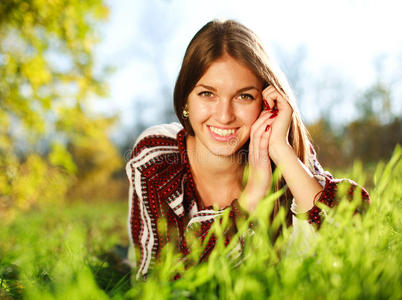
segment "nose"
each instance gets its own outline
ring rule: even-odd
[[[216,108],[215,115],[216,120],[220,122],[222,124],[228,124],[235,120],[235,116],[233,107],[232,102],[230,99],[220,99],[217,104]]]

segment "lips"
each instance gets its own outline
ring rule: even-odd
[[[222,129],[217,127],[209,126],[210,130],[216,134],[220,135],[221,136],[228,136],[235,133],[236,129]]]
[[[227,141],[235,137],[237,133],[239,128],[229,128],[225,129],[217,127],[211,126],[207,126],[211,135],[215,140],[220,141]]]

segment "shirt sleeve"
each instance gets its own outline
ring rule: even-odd
[[[135,186],[135,176],[133,167],[128,164],[127,168],[127,172],[129,176],[130,183],[129,192],[129,206],[128,229],[130,240],[131,255],[130,259],[131,265],[136,271],[136,280],[145,279],[150,266],[152,255],[152,246],[148,242],[152,237],[153,228],[150,227],[152,222],[146,222],[156,218],[150,214],[150,211],[146,209],[145,205],[138,195]]]
[[[140,265],[143,250],[141,252],[140,238],[139,240],[140,234],[140,229],[142,226],[141,221],[137,213],[136,215],[134,211],[138,211],[139,202],[138,197],[135,190],[131,190],[129,195],[130,201],[129,206],[130,204],[128,224],[128,229],[130,241],[130,254],[131,254],[129,258],[131,267],[137,270]],[[139,275],[137,273],[137,280]]]
[[[167,155],[175,155],[177,146],[176,138],[178,131],[182,128],[179,123],[175,122],[170,124],[164,124],[153,126],[147,129],[139,136],[134,144],[130,159],[126,165],[126,171],[129,182],[129,194],[128,200],[129,204],[128,219],[128,233],[130,240],[130,263],[136,273],[136,279],[146,279],[149,272],[152,268],[154,261],[158,258],[161,249],[165,244],[167,239],[167,235],[166,229],[162,226],[167,213],[167,203],[159,203],[159,196],[156,195],[156,188],[154,188],[154,184],[149,182],[149,174],[153,175],[158,173],[165,165],[175,162],[162,159]]]
[[[370,199],[368,192],[362,187],[352,180],[344,178],[334,178],[328,171],[324,171],[322,167],[319,163],[316,157],[316,153],[313,147],[309,146],[311,151],[308,166],[313,175],[322,186],[323,188],[321,192],[316,197],[315,204],[307,213],[307,221],[311,224],[315,224],[319,228],[325,218],[326,214],[325,210],[319,207],[317,203],[323,204],[329,208],[333,208],[337,206],[342,198],[338,193],[341,189],[346,192],[347,199],[351,201],[355,192],[360,192],[362,201],[361,205],[356,209],[356,213],[362,213],[367,209]],[[299,215],[295,201],[293,199],[291,210],[294,215]]]
[[[151,201],[145,188],[146,184],[140,170],[152,154],[153,150],[153,140],[148,138],[143,138],[140,136],[137,140],[133,148],[130,160],[126,163],[126,171],[129,182],[129,191],[128,200],[129,204],[128,221],[128,232],[130,240],[131,256],[131,265],[136,271],[136,280],[145,279],[158,252],[160,240],[157,229],[158,217],[155,207],[157,204]]]

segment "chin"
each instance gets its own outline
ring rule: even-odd
[[[241,142],[237,139],[233,139],[220,145],[216,145],[215,143],[212,143],[207,146],[210,152],[218,156],[232,156],[242,149],[242,148],[245,143],[246,142]]]
[[[212,147],[208,150],[210,150],[210,152],[217,156],[227,157],[232,156],[235,154],[237,149],[234,149],[230,147],[226,148],[220,147]]]

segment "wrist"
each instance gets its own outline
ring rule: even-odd
[[[256,190],[249,188],[251,187],[246,187],[243,191],[238,202],[242,209],[247,211],[248,213],[252,213],[255,209],[260,200],[266,195],[261,194],[260,192],[256,192]]]
[[[269,144],[269,155],[275,164],[277,165],[281,164],[282,161],[286,160],[289,156],[290,155],[295,155],[294,151],[291,145],[285,141],[283,142]]]

